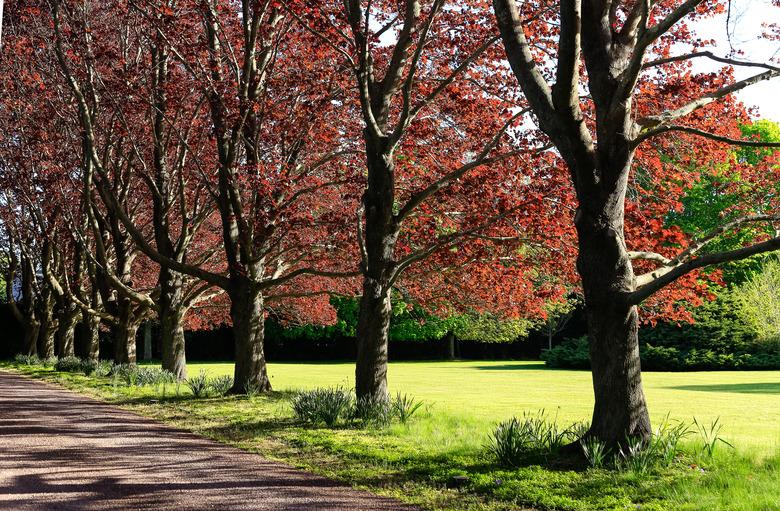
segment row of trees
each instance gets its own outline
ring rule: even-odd
[[[111,329],[117,362],[135,363],[135,331],[149,317],[160,323],[164,368],[185,377],[184,329],[230,322],[236,343],[235,393],[250,385],[270,391],[263,347],[265,315],[303,323],[333,322],[329,294],[358,295],[356,389],[359,398],[381,399],[387,395],[387,344],[394,293],[443,317],[462,311],[487,312],[505,318],[542,318],[581,281],[588,316],[596,402],[591,433],[608,442],[651,435],[637,358],[638,305],[644,303],[647,318],[685,319],[685,304],[699,303],[718,273],[700,274],[699,268],[780,248],[780,239],[758,232],[737,249],[708,253],[710,243],[745,226],[775,221],[776,165],[767,157],[758,162],[736,161],[730,145],[771,146],[738,130],[750,117],[731,93],[780,74],[770,63],[748,63],[703,52],[683,19],[710,15],[724,6],[711,2],[532,2],[465,0],[342,1],[202,0],[15,0],[6,6],[0,105],[0,201],[10,303],[26,329],[25,350],[67,355],[73,352],[73,330],[81,322],[89,333],[88,355],[96,358],[98,329]],[[739,196],[719,226],[699,236],[667,224],[666,217],[684,209],[684,194],[705,176],[714,177],[725,161],[740,171]],[[704,57],[725,64],[720,73],[692,74],[690,62]],[[735,82],[731,68],[742,64],[759,69],[754,77]]]

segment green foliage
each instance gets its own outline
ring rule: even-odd
[[[15,356],[14,361],[16,364],[30,366],[42,366],[42,361],[38,356],[34,355],[25,355],[19,354]]]
[[[600,469],[605,467],[608,461],[609,455],[609,450],[606,444],[595,437],[591,436],[588,436],[580,440],[580,445],[584,455],[589,465],[593,468]]]
[[[52,356],[41,360],[41,365],[42,363],[43,367],[49,368],[53,368],[56,364],[58,360],[56,356]]]
[[[512,467],[525,463],[531,458],[553,454],[557,453],[564,445],[578,440],[584,431],[583,424],[576,423],[564,428],[560,427],[556,420],[549,420],[543,411],[534,414],[526,412],[521,418],[514,417],[506,421],[499,423],[489,437],[488,450],[501,465]]]
[[[755,331],[759,340],[780,339],[780,261],[773,257],[763,267],[761,272],[754,275],[738,289],[738,294],[742,301],[741,308],[748,323]]]
[[[172,383],[176,381],[175,375],[168,371],[157,367],[139,366],[135,364],[118,364],[111,367],[108,374],[113,378],[115,382],[121,382],[129,386],[143,387],[144,386],[155,386]]]
[[[640,354],[643,370],[666,371],[775,369],[780,368],[780,338],[765,340],[759,338],[755,324],[748,320],[749,315],[745,308],[744,290],[740,287],[732,290],[723,290],[714,301],[708,302],[693,310],[694,323],[681,325],[665,323],[645,327],[640,330]],[[574,339],[568,339],[561,344],[543,352],[541,357],[550,367],[559,368],[585,369],[590,367],[587,336]],[[759,294],[761,311],[767,315],[771,312],[766,302],[773,299]]]
[[[453,332],[461,340],[484,342],[513,342],[528,335],[529,331],[534,325],[530,320],[505,320],[492,314],[464,313],[445,318],[441,318],[431,314],[418,305],[404,301],[401,296],[396,294],[393,298],[393,304],[389,339],[396,341],[429,341],[441,339],[449,332]],[[337,320],[334,325],[324,326],[312,325],[286,326],[272,320],[266,321],[266,334],[270,337],[299,341],[312,341],[355,336],[359,310],[359,300],[351,297],[333,296],[330,301],[337,313]]]
[[[292,400],[292,409],[295,416],[299,421],[315,424],[324,424],[330,427],[334,426],[340,421],[350,418],[353,414],[353,408],[354,398],[350,392],[340,387],[332,388],[319,388],[298,393]]]
[[[209,389],[209,381],[206,375],[205,370],[201,369],[197,376],[188,378],[186,381],[186,383],[195,398],[205,397]]]
[[[701,173],[701,178],[694,186],[687,190],[682,202],[684,207],[682,211],[670,213],[666,224],[678,226],[685,232],[694,237],[701,237],[739,215],[732,208],[743,200],[740,191],[742,177],[738,171],[725,164],[717,169],[691,169]],[[755,240],[759,234],[773,234],[771,225],[764,223],[727,232],[708,244],[701,252],[705,253],[736,249]],[[729,263],[721,266],[725,281],[731,284],[739,284],[747,280],[760,271],[766,255],[758,255],[739,261]],[[744,138],[773,142],[780,142],[780,124],[767,120],[758,120],[740,127]],[[768,156],[778,149],[741,147],[737,150],[735,155],[738,161],[752,165],[758,165]],[[766,190],[767,199],[780,193],[780,182],[774,190]],[[734,185],[738,185],[736,193],[728,189]],[[767,209],[758,204],[757,209]]]
[[[253,378],[249,377],[244,381],[243,389],[247,397],[251,398],[256,396],[261,393],[262,389],[260,382]]]
[[[223,396],[227,394],[233,386],[234,382],[233,376],[225,375],[221,375],[216,377],[209,380],[208,385],[209,390],[218,396]]]
[[[329,427],[342,423],[351,423],[355,425],[373,427],[385,427],[395,420],[403,424],[407,424],[413,416],[417,413],[424,403],[406,394],[399,393],[392,399],[385,397],[374,398],[368,397],[356,399],[352,392],[338,386],[327,388],[317,388],[297,393],[291,403],[294,416],[301,422],[313,424],[323,424]]]
[[[72,356],[66,356],[58,359],[54,367],[56,371],[77,372],[82,372],[82,361],[78,357]]]
[[[111,361],[84,359],[81,363],[81,371],[88,376],[105,376],[110,374],[113,364]]]
[[[392,413],[402,424],[406,424],[417,411],[423,406],[423,402],[415,399],[415,398],[399,392],[391,402],[391,407]]]
[[[561,368],[584,369],[590,368],[590,361],[587,335],[577,338],[567,339],[562,343],[548,350],[543,351],[540,358],[545,361],[548,366],[555,368]]]
[[[377,398],[368,396],[355,400],[351,416],[355,420],[362,422],[365,426],[385,426],[389,424],[391,420],[391,402],[386,398],[381,397]]]
[[[722,444],[729,447],[733,448],[732,444],[721,437],[722,425],[717,417],[716,419],[708,425],[700,422],[694,418],[694,423],[701,439],[701,453],[711,458],[713,456],[718,445]]]
[[[481,314],[474,313],[455,316],[451,320],[451,329],[458,339],[470,341],[497,343],[507,343],[516,341],[527,336],[534,324],[532,321],[524,319],[514,319],[510,320],[502,319],[494,315],[485,313]]]
[[[741,126],[742,136],[746,139],[755,139],[764,142],[780,142],[780,124],[766,119],[752,121],[752,123]],[[757,147],[740,147],[737,151],[737,157],[740,161],[745,162],[751,165],[758,165],[763,160],[779,149],[768,147],[763,148]]]

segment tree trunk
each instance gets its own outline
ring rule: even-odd
[[[25,354],[30,355],[38,355],[38,340],[40,332],[40,323],[35,316],[29,316],[24,326],[24,340],[23,349]]]
[[[254,290],[247,279],[237,284],[230,294],[231,302],[230,312],[233,325],[233,333],[235,345],[235,362],[234,385],[230,393],[243,394],[248,386],[253,386],[260,392],[272,391],[272,387],[268,376],[264,350],[264,322],[263,299],[262,293]]]
[[[90,315],[82,322],[84,335],[85,357],[91,360],[98,360],[100,351],[99,346],[100,336],[99,338],[101,320],[98,316]]]
[[[114,340],[114,362],[117,364],[136,364],[137,360],[136,351],[136,345],[137,331],[140,325],[140,318],[135,317],[133,313],[133,303],[127,299],[121,299],[119,306],[120,311],[119,318],[120,322],[112,328]]]
[[[144,324],[143,335],[143,352],[142,357],[144,361],[148,361],[152,360],[152,325],[150,321],[146,321]]]
[[[456,339],[454,333],[451,331],[446,334],[445,341],[447,343],[446,347],[447,349],[446,358],[451,361],[456,359]]]
[[[387,137],[376,139],[366,130],[365,138],[368,175],[367,186],[363,199],[365,211],[365,258],[363,272],[363,293],[361,298],[357,329],[356,396],[360,399],[387,399],[387,390],[388,335],[392,310],[391,303],[391,282],[394,265],[394,251],[398,233],[393,210],[395,200],[393,157]]]
[[[577,266],[583,281],[595,402],[591,427],[588,434],[596,437],[613,447],[625,444],[628,437],[648,441],[651,436],[650,420],[642,387],[638,340],[638,314],[636,308],[627,304],[623,296],[634,289],[635,279],[623,236],[623,201],[606,201],[606,206],[596,215],[578,211],[576,222],[580,244]]]
[[[180,275],[163,268],[160,275],[161,292],[159,302],[160,309],[159,317],[162,353],[162,368],[171,372],[180,380],[187,378],[184,329],[183,324],[183,281]]]
[[[48,299],[44,299],[41,312],[41,316],[40,327],[38,337],[38,352],[42,358],[51,358],[55,356],[55,337],[57,329],[56,321],[54,318],[51,301]]]
[[[389,289],[383,290],[384,285],[369,278],[365,278],[363,288],[363,294],[361,298],[357,328],[356,396],[360,399],[386,399],[388,395],[387,384],[388,338],[392,309]]]
[[[63,305],[59,319],[56,335],[56,350],[59,357],[75,356],[75,347],[74,343],[75,335],[75,329],[78,323],[79,316],[79,312],[75,304],[65,302]]]

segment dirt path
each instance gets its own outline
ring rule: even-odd
[[[66,390],[0,371],[0,510],[232,510],[382,510],[411,509],[393,501],[341,486],[331,481],[158,423]]]

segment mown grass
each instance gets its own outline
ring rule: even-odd
[[[324,428],[300,425],[293,419],[289,402],[295,389],[351,384],[351,364],[270,364],[275,393],[263,396],[193,399],[185,386],[166,386],[164,398],[161,388],[129,388],[112,384],[108,379],[97,379],[38,368],[18,368],[30,375],[60,383],[146,415],[285,462],[430,509],[475,510],[533,509],[589,510],[633,509],[654,510],[780,510],[780,457],[777,450],[780,427],[780,372],[678,373],[647,373],[644,378],[653,418],[698,419],[706,424],[720,416],[724,435],[737,449],[720,446],[713,459],[699,454],[695,440],[686,445],[686,453],[671,468],[654,470],[646,474],[589,469],[554,463],[532,464],[509,470],[498,466],[484,447],[495,423],[526,411],[544,409],[564,423],[588,419],[592,402],[588,372],[549,370],[534,362],[420,362],[390,364],[392,391],[402,391],[425,401],[426,405],[407,425],[395,424],[383,429]],[[191,375],[203,368],[212,376],[232,373],[232,364],[189,364]],[[447,488],[456,474],[470,477],[463,489]]]

